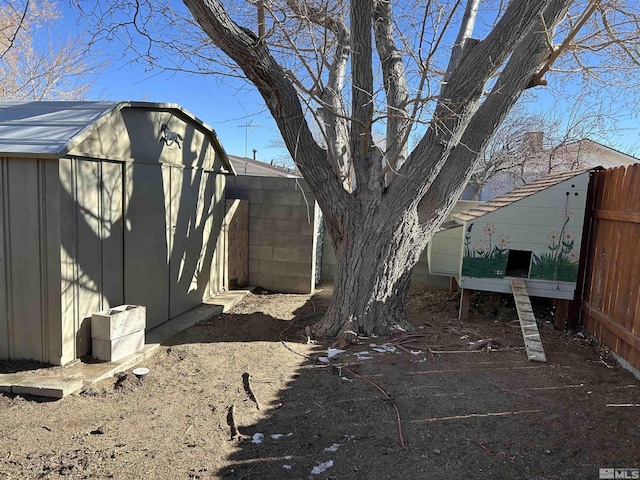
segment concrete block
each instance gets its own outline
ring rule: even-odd
[[[295,243],[297,248],[305,250],[308,249],[313,249],[314,241],[314,237],[313,230],[309,229],[308,233],[304,231],[302,235],[297,236]]]
[[[273,219],[284,219],[288,218],[289,211],[287,206],[274,205],[262,204],[255,204],[250,206],[249,214],[250,218]]]
[[[139,331],[144,330],[146,326],[146,307],[134,305],[122,305],[100,312],[94,313],[91,318],[91,338],[98,339],[111,340],[117,338]]]
[[[266,203],[278,205],[298,205],[305,204],[304,197],[301,191],[264,190],[261,196],[262,198],[260,203]],[[309,200],[309,195],[307,195],[307,199]]]
[[[313,248],[313,236],[309,235],[292,234],[285,229],[278,230],[274,230],[267,232],[250,232],[249,239],[249,246],[267,246],[277,248],[307,250],[311,251]]]
[[[98,339],[96,338],[92,339],[92,356],[99,360],[110,362],[115,362],[129,355],[136,353],[144,348],[145,340],[145,331],[143,330],[110,340]]]
[[[263,189],[270,190],[276,190],[280,191],[289,190],[293,190],[297,188],[296,184],[295,179],[290,178],[268,177],[261,177],[261,185]]]
[[[57,398],[61,398],[74,393],[82,389],[83,384],[81,379],[73,378],[65,378],[39,377],[35,376],[31,377],[24,376],[23,378],[14,380],[14,384],[11,389],[12,394],[25,395],[30,395]]]
[[[281,279],[279,283],[279,287],[278,291],[286,293],[294,293],[309,294],[314,292],[311,285],[311,279],[309,276],[305,277],[292,277],[288,276]]]
[[[286,219],[255,218],[251,218],[249,224],[249,229],[251,233],[274,232],[282,232],[291,235],[298,235],[303,229],[301,222],[293,221]]]
[[[11,381],[12,376],[8,374],[1,374],[0,377],[0,393],[11,393],[11,390],[13,383],[12,379]]]
[[[249,256],[250,260],[273,260],[273,249],[271,246],[251,245],[250,243],[249,250]]]
[[[324,281],[334,280],[336,272],[336,270],[335,265],[329,264],[324,264],[323,262],[321,273],[321,280]]]
[[[287,276],[300,277],[308,277],[310,280],[312,273],[312,268],[310,260],[308,263],[304,262],[289,262],[285,263],[285,273]]]
[[[308,209],[305,203],[304,205],[297,206],[299,205],[288,205],[288,218],[296,221],[311,225],[312,227],[314,216],[314,205],[311,203]]]
[[[290,249],[292,246],[292,237],[286,233],[276,231],[271,234],[271,243],[274,248],[281,248]]]
[[[286,263],[279,261],[273,261],[261,260],[259,270],[260,272],[265,274],[282,275],[286,275]]]
[[[260,262],[262,261],[255,259],[250,259],[249,262],[249,270],[247,270],[251,273],[260,271]]]
[[[280,247],[273,247],[273,259],[278,261],[291,262],[297,262],[302,263],[306,262],[311,265],[312,250],[303,249],[305,250]]]
[[[274,230],[274,221],[276,220],[264,218],[256,218],[254,217],[249,219],[249,231],[252,233],[257,232],[255,233],[262,232],[269,232]]]

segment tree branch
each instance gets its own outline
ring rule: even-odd
[[[294,86],[270,53],[266,44],[255,36],[252,32],[236,24],[229,16],[220,0],[183,0],[201,27],[214,43],[240,67],[251,82],[257,87],[278,126],[289,151],[316,196],[325,213],[332,212],[338,214],[345,206],[348,196],[332,169],[325,150],[317,144],[309,128]]]
[[[578,22],[564,39],[560,46],[553,49],[551,54],[545,63],[531,81],[530,86],[546,85],[546,81],[543,79],[544,75],[548,72],[551,66],[557,59],[560,55],[568,49],[570,44],[580,30],[595,11],[601,2],[601,0],[592,0]]]
[[[455,202],[459,197],[480,158],[479,154],[483,151],[493,134],[527,86],[535,73],[548,54],[545,32],[540,28],[528,28],[529,33],[517,45],[491,92],[470,120],[468,127],[461,137],[458,147],[451,152],[449,159],[438,172],[437,178],[420,201],[418,209],[421,223],[427,225],[435,219],[443,219],[452,206],[451,201]],[[562,18],[571,4],[571,0],[553,0],[546,3],[543,13],[545,24],[554,28]]]
[[[408,150],[406,132],[411,122],[408,116],[408,88],[406,82],[404,66],[401,53],[395,45],[392,20],[392,9],[390,0],[374,0],[374,27],[376,46],[382,69],[383,81],[387,100],[386,159],[391,168],[395,169],[402,165],[408,154]]]

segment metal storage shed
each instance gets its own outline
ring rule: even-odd
[[[175,104],[136,102],[0,102],[0,358],[26,358],[62,365],[90,352],[90,319],[91,313],[125,303],[147,306],[147,329],[162,323],[195,306],[223,289],[224,246],[220,232],[225,210],[223,173],[235,174],[215,131]]]

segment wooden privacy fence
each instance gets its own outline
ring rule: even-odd
[[[595,172],[593,179],[589,246],[581,305],[581,318],[587,330],[606,344],[610,349],[636,369],[640,369],[640,164]]]

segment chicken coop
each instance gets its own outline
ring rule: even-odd
[[[589,183],[593,169],[548,175],[493,200],[453,215],[453,220],[446,223],[434,237],[428,248],[429,267],[432,274],[448,275],[454,278],[462,290],[461,317],[465,317],[470,290],[477,290],[506,293],[513,293],[512,278],[522,279],[528,295],[568,301],[574,299],[583,245],[583,235]]]

